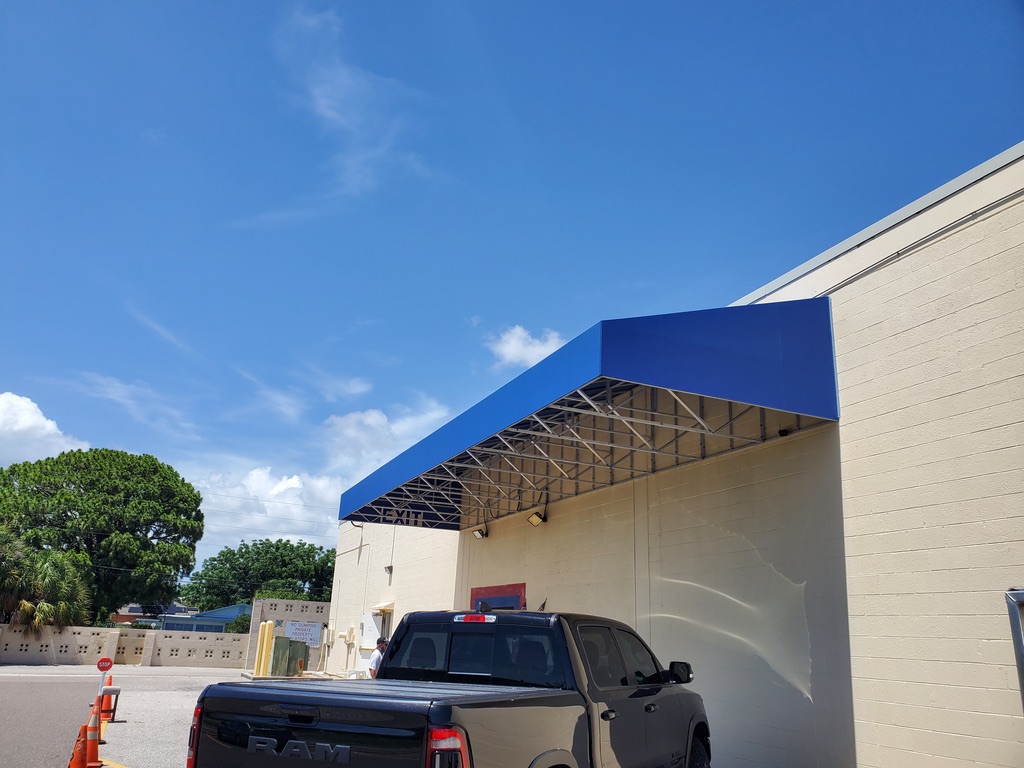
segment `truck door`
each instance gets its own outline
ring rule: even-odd
[[[615,627],[614,632],[627,670],[626,675],[638,685],[636,695],[643,711],[644,728],[650,768],[672,768],[681,764],[686,757],[688,746],[688,723],[683,720],[679,699],[678,687],[668,684],[656,659],[640,638],[631,632]]]
[[[577,629],[589,681],[587,693],[591,702],[591,720],[598,763],[602,768],[651,768],[646,745],[646,714],[636,685],[631,681],[616,645],[611,627],[581,625]]]

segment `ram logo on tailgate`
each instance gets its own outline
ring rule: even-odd
[[[247,752],[255,754],[259,753],[271,755],[281,758],[295,758],[319,762],[348,764],[350,757],[350,747],[346,745],[334,745],[326,743],[315,743],[312,752],[306,742],[299,740],[290,740],[286,742],[278,749],[278,739],[268,737],[250,736],[248,740]]]

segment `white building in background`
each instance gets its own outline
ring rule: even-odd
[[[662,658],[692,661],[711,720],[715,766],[1024,766],[1024,717],[1004,590],[1024,577],[1024,142],[822,254],[726,309],[602,322],[345,493],[331,618],[336,638],[351,637],[343,664],[336,647],[330,661],[337,669],[358,667],[378,631],[407,610],[497,605],[604,614],[634,624]]]
[[[330,613],[328,671],[334,674],[353,672],[365,673],[378,636],[390,637],[397,619],[409,611],[452,609],[455,605],[455,577],[459,535],[456,531],[432,530],[367,523],[342,523],[340,527]]]

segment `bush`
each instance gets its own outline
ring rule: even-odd
[[[225,626],[225,633],[248,634],[250,631],[251,615],[247,613],[243,613],[234,619]]]

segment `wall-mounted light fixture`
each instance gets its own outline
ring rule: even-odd
[[[478,539],[482,539],[487,538],[488,534],[486,524],[471,529],[473,536]]]
[[[527,519],[530,524],[535,527],[539,526],[542,523],[546,522],[546,514],[544,510],[533,512]]]
[[[384,570],[386,574],[391,575],[393,572],[393,565],[388,565],[384,566]]]

